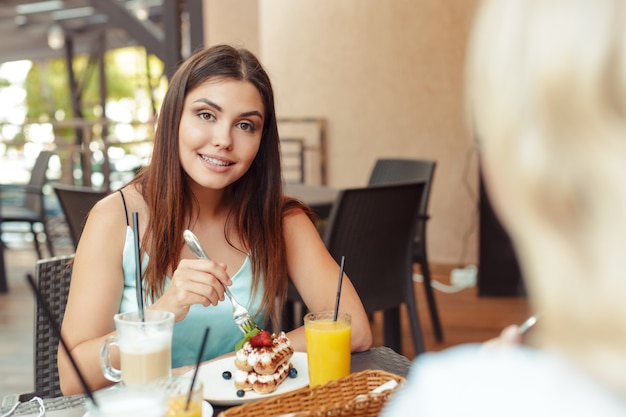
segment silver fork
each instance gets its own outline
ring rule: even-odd
[[[239,304],[231,293],[228,287],[224,285],[225,294],[227,295],[231,302],[233,310],[233,319],[242,332],[245,334],[249,333],[256,328],[259,328],[249,313],[247,309]],[[198,258],[205,259],[210,259],[202,247],[198,239],[193,232],[187,229],[183,234],[185,242],[191,250]]]

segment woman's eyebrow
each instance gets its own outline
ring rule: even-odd
[[[201,98],[196,100],[195,99],[194,103],[203,103],[210,106],[214,108],[219,112],[223,112],[223,108],[210,100],[203,98]],[[263,120],[263,116],[262,113],[256,110],[252,110],[252,111],[245,112],[240,114],[240,117],[244,117],[257,116],[261,119]]]
[[[263,116],[260,111],[254,110],[253,111],[245,112],[240,115],[242,117],[257,116],[262,120],[263,120]]]
[[[196,100],[195,99],[194,103],[203,103],[215,108],[217,110],[220,112],[224,112],[223,111],[222,107],[215,103],[209,100],[204,98],[201,98]]]

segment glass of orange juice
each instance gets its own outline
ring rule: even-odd
[[[190,391],[190,387],[193,381],[192,375],[187,374],[178,376],[174,376],[166,380],[165,379],[166,407],[165,417],[202,417],[203,395],[203,385],[201,381],[196,380],[191,391],[191,396],[189,395]]]
[[[351,317],[348,313],[338,312],[336,321],[334,321],[334,311],[310,312],[304,318],[309,378],[310,386],[313,387],[350,374],[351,346]]]

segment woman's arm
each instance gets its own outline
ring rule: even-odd
[[[307,216],[301,212],[286,216],[284,221],[285,237],[287,253],[288,273],[307,307],[311,311],[334,310],[340,268],[326,248],[315,226]],[[339,309],[350,314],[352,319],[351,345],[352,351],[361,351],[369,349],[372,344],[372,336],[370,324],[360,299],[354,287],[348,277],[344,273]],[[304,327],[300,327],[288,334],[295,349],[299,351],[305,350],[305,344]]]
[[[122,256],[126,234],[126,223],[123,203],[119,193],[114,193],[97,204],[91,211],[76,252],[68,301],[62,327],[62,333],[74,358],[77,362],[91,389],[98,389],[112,384],[102,374],[99,353],[103,341],[115,331],[113,316],[119,312],[124,286]],[[184,318],[192,304],[215,305],[224,298],[224,285],[230,284],[230,279],[226,271],[226,265],[199,259],[182,259],[173,274],[168,287],[163,295],[147,308],[174,312],[176,322]],[[82,392],[83,388],[66,354],[61,347],[58,359],[59,375],[62,392],[66,395]],[[143,200],[134,189],[125,188],[124,193],[129,213],[139,210],[139,225],[147,224],[148,218],[141,215]],[[119,369],[119,361],[115,348],[111,352],[113,365]]]
[[[72,276],[67,304],[62,325],[62,334],[72,355],[91,389],[95,390],[112,384],[103,375],[100,364],[99,352],[102,341],[114,331],[113,315],[118,312],[123,290],[122,252],[125,238],[126,224],[123,205],[119,193],[114,193],[97,203],[91,211],[88,218],[75,254]],[[68,395],[83,392],[83,388],[63,348],[60,346],[58,357],[59,378],[63,394]]]

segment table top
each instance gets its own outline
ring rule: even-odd
[[[340,191],[338,189],[322,185],[314,185],[298,183],[285,183],[285,193],[290,196],[298,199],[307,204],[315,205],[326,204],[332,204]]]
[[[387,347],[375,347],[367,351],[352,354],[351,367],[351,372],[359,372],[367,369],[387,371],[405,377],[407,375],[411,364],[410,360]],[[45,417],[83,417],[86,412],[84,405],[85,395],[79,395],[77,396],[61,397],[50,399],[45,399],[44,404],[46,408]],[[20,404],[11,416],[19,416],[34,417],[38,415],[39,408],[36,402]],[[2,415],[10,410],[12,406],[3,400],[0,410],[0,415]],[[214,407],[215,411],[215,416],[225,408]]]
[[[333,204],[339,194],[339,190],[328,186],[320,185],[315,185],[296,183],[285,183],[285,194],[301,201],[311,208],[316,213],[319,218],[324,219],[328,217]]]

